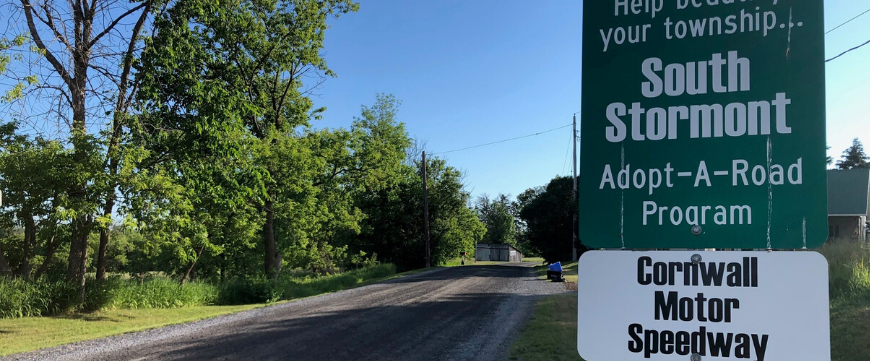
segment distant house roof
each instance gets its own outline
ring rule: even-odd
[[[867,215],[868,211],[868,190],[870,190],[870,169],[855,169],[851,170],[827,170],[828,204],[828,215],[834,216],[837,215],[850,215],[854,216],[861,215]]]

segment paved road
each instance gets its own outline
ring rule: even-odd
[[[536,279],[529,264],[508,264],[493,266],[470,266],[440,269],[346,291],[192,323],[59,347],[29,354],[13,356],[2,360],[336,360],[504,360],[509,346],[532,309],[534,299],[542,295],[564,292],[564,285]]]

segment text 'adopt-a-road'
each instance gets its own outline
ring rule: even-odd
[[[821,0],[675,0],[608,0],[583,2],[583,64],[579,233],[582,243],[596,250],[585,253],[579,260],[578,351],[587,361],[624,360],[699,360],[711,357],[720,360],[830,360],[827,260],[813,250],[827,238],[826,200],[823,5]]]

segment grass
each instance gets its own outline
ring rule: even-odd
[[[166,309],[119,309],[50,317],[28,317],[0,320],[0,356],[29,351],[75,342],[132,332],[203,319],[236,312],[262,307],[262,304],[236,306],[203,306]]]
[[[544,263],[544,259],[541,257],[525,257],[527,258],[523,258],[522,262],[533,263],[541,264]]]
[[[191,282],[181,285],[177,281],[164,277],[159,277],[140,283],[134,280],[114,279],[107,280],[105,284],[94,288],[88,298],[93,303],[91,308],[104,310],[117,309],[136,309],[171,308],[214,305],[220,292],[218,287],[207,283]]]
[[[576,284],[578,281],[578,263],[576,262],[562,264],[563,271],[563,275],[567,282],[571,282]],[[535,267],[535,271],[537,276],[541,278],[546,278],[548,267],[547,265],[540,265]]]
[[[136,299],[136,294],[153,299],[155,294],[162,295],[184,292],[181,296],[195,299],[211,286],[217,295],[216,287],[203,284],[192,286],[188,291],[179,291],[176,283],[148,285],[146,281],[138,291],[126,284],[118,288],[111,289],[112,295],[103,295],[118,300],[102,310],[90,313],[78,313],[49,317],[25,317],[0,319],[0,356],[126,333],[193,321],[265,306],[264,302],[227,306],[182,305],[139,301],[138,307],[130,307],[129,300]],[[395,266],[388,264],[345,272],[341,274],[321,277],[289,277],[270,286],[281,293],[281,297],[296,299],[357,287],[423,272],[428,269],[419,269],[395,274]],[[162,305],[174,308],[157,308]]]
[[[870,247],[869,243],[842,240],[827,243],[818,250],[828,259],[830,276],[830,298],[831,345],[832,361],[861,361],[870,360]]]
[[[557,361],[561,360],[584,361],[578,354],[576,345],[577,331],[577,297],[576,293],[546,297],[538,301],[535,307],[534,315],[527,323],[521,332],[517,341],[511,346],[509,360],[516,361]]]
[[[833,361],[863,361],[870,360],[870,300],[838,301],[832,301],[830,314],[831,320],[831,352]]]
[[[307,297],[356,287],[387,278],[396,274],[396,267],[392,264],[382,264],[374,266],[348,271],[339,274],[323,276],[317,276],[307,275],[303,276],[289,275],[282,275],[276,280],[261,277],[257,278],[236,279],[221,285],[217,303],[227,305],[275,302],[281,300],[289,300]]]
[[[830,280],[830,305],[831,349],[832,361],[863,361],[870,360],[870,244],[859,242],[842,240],[827,243],[817,250],[828,259]],[[529,320],[510,350],[510,360],[524,361],[547,360],[582,360],[576,351],[577,309],[577,294],[551,296],[541,300],[536,304],[533,317]],[[577,282],[577,263],[563,264],[566,279],[572,282]],[[537,266],[536,271],[541,278],[546,275],[547,266]]]

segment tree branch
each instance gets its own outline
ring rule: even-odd
[[[54,22],[54,19],[52,15],[52,9],[50,9],[48,3],[43,3],[42,7],[46,14],[46,19],[44,19],[37,14],[34,16],[42,22],[52,30],[56,38],[60,40],[67,48],[68,50],[72,52],[73,48],[64,35],[59,32]]]
[[[122,19],[136,11],[147,6],[150,10],[151,1],[147,1],[129,10],[118,17],[111,23],[100,33],[94,37],[92,41],[88,44],[88,48],[92,47],[95,44],[99,41],[99,39],[105,35],[113,29]],[[144,21],[144,16],[140,16],[140,21]],[[141,27],[138,21],[137,23],[137,27]],[[147,15],[148,10],[144,11]]]
[[[71,76],[54,55],[45,45],[38,33],[33,18],[33,13],[32,6],[29,0],[21,0],[24,10],[29,30],[38,48],[45,53],[46,58],[59,74],[68,87],[72,89],[74,86]]]

